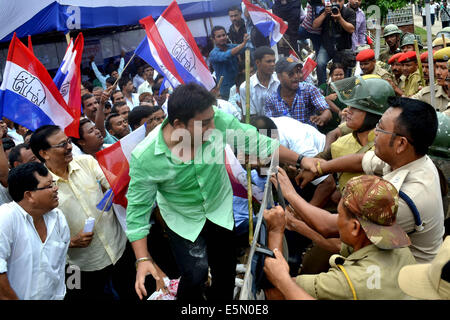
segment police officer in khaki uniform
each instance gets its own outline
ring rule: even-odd
[[[444,43],[442,39],[442,37],[438,37],[432,42],[432,46],[433,50],[437,50],[436,51],[441,49],[444,48]],[[446,38],[445,39],[446,46],[449,46],[450,44],[450,39]]]
[[[434,87],[435,104],[433,107],[438,111],[442,112],[446,110],[450,99],[448,93],[448,88],[446,82],[447,77],[448,73],[448,68],[447,64],[450,56],[450,47],[448,47],[443,49],[436,51],[433,56],[434,60],[434,67],[435,73],[436,83]],[[431,86],[426,86],[417,93],[410,97],[413,99],[417,99],[425,102],[431,104]],[[425,77],[425,71],[424,74]]]
[[[398,62],[402,63],[403,69],[403,74],[405,75],[406,79],[405,83],[405,87],[403,91],[403,96],[409,97],[417,93],[421,88],[422,83],[421,82],[421,77],[418,68],[416,53],[415,51],[406,51],[398,60]]]
[[[383,37],[388,47],[380,53],[379,60],[385,63],[387,63],[391,56],[402,51],[400,49],[399,47],[401,35],[403,34],[401,30],[395,25],[394,24],[390,24],[386,26],[385,27],[383,31]]]
[[[314,275],[300,275],[293,279],[286,268],[287,264],[280,251],[282,247],[282,238],[285,224],[284,211],[279,207],[264,212],[264,218],[267,224],[269,249],[274,250],[275,258],[266,258],[264,269],[267,277],[277,289],[266,291],[266,298],[275,297],[289,299],[311,299],[332,300],[403,299],[409,299],[400,289],[397,282],[398,274],[403,266],[414,264],[415,260],[408,248],[410,241],[407,235],[396,222],[396,215],[398,207],[398,193],[393,184],[379,177],[363,175],[349,180],[338,207],[337,224],[342,245],[341,255],[333,255],[330,259],[330,268],[328,272]],[[286,179],[284,172],[280,170],[278,179]]]
[[[429,85],[429,72],[428,55],[428,51],[424,52],[420,55],[420,58],[422,66],[424,80],[426,85]],[[433,55],[435,51],[436,50],[433,50]]]
[[[397,60],[403,55],[403,51],[394,55],[388,60],[388,64],[390,65],[393,76],[391,81],[387,80],[390,83],[394,90],[397,96],[401,96],[403,95],[403,91],[405,87],[406,78],[403,74],[403,65]]]
[[[428,264],[417,264],[403,267],[400,271],[398,281],[401,290],[412,297],[420,299],[437,300],[450,300],[450,236],[447,236],[434,260]]]
[[[369,151],[363,154],[354,154],[320,163],[316,160],[315,168],[309,161],[305,169],[316,168],[317,174],[305,170],[296,178],[302,187],[319,176],[335,172],[359,172],[363,171],[367,174],[375,174],[381,176],[395,185],[397,189],[403,192],[409,199],[402,197],[399,203],[397,221],[408,234],[412,243],[410,248],[417,262],[424,263],[431,261],[436,254],[441,244],[444,233],[444,212],[439,174],[434,163],[426,154],[433,143],[437,134],[438,124],[438,113],[428,104],[415,99],[394,97],[388,101],[391,107],[385,112],[375,130],[375,151]],[[311,224],[313,228],[326,237],[337,232],[337,227],[333,226],[332,215],[301,201],[296,203],[291,199],[285,197],[304,220]],[[281,185],[284,194],[287,186]]]
[[[382,79],[387,80],[389,79],[392,80],[392,75],[386,70],[380,66],[375,62],[377,62],[375,58],[375,53],[373,49],[366,49],[359,52],[356,56],[356,61],[359,61],[360,65],[363,75],[374,74],[380,76]]]

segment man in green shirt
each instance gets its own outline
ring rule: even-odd
[[[144,285],[145,276],[151,273],[157,282],[157,288],[165,288],[162,280],[165,275],[152,260],[148,251],[146,238],[149,232],[149,220],[152,207],[156,200],[163,218],[173,253],[181,275],[177,296],[177,300],[203,300],[203,287],[208,275],[208,265],[211,269],[212,283],[207,297],[213,300],[224,299],[231,300],[233,296],[236,261],[235,257],[233,225],[232,190],[224,163],[224,149],[226,140],[238,147],[244,147],[247,153],[266,157],[278,148],[280,161],[300,167],[306,165],[301,156],[283,147],[276,141],[259,134],[253,126],[242,124],[235,118],[212,106],[216,103],[214,96],[201,86],[192,83],[177,87],[168,100],[168,118],[158,127],[140,144],[133,150],[130,165],[130,175],[131,179],[127,195],[128,200],[127,215],[127,235],[134,249],[137,261],[136,291],[140,297],[147,295]],[[236,137],[239,143],[233,143]]]

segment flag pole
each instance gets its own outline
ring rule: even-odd
[[[434,70],[434,64],[432,50],[432,36],[431,23],[430,4],[430,0],[425,0],[426,18],[427,39],[428,61],[429,69],[428,67],[429,73],[429,78],[430,92],[431,92],[430,96],[431,100],[430,103],[433,107],[434,109],[435,105],[435,99]]]
[[[135,56],[136,55],[135,51],[127,63],[124,67],[122,71],[119,75],[115,82],[114,81],[113,87],[116,86],[123,73],[126,69]]]
[[[285,35],[282,35],[282,37],[284,40],[288,45],[294,53],[297,58],[298,59],[300,60],[298,61],[302,61],[298,55],[296,51],[291,45],[289,41],[283,36]]]
[[[105,204],[99,216],[98,220],[96,220],[95,225],[97,225],[100,221],[102,217],[104,212],[105,212],[107,206],[113,195],[112,189],[110,195],[105,203]]]
[[[249,224],[249,243],[251,247],[253,240],[253,223],[252,192],[251,169],[251,164],[249,160],[246,165],[247,173],[247,186],[248,202]],[[250,50],[248,47],[245,51],[245,70],[246,92],[246,123],[249,124],[250,122]]]
[[[68,46],[70,43],[70,31],[69,31],[65,34],[66,39]]]

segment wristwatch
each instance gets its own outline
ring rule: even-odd
[[[304,157],[304,155],[300,154],[298,157],[297,161],[296,162],[296,168],[299,169],[301,168],[301,162]]]

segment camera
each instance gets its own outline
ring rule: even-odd
[[[331,6],[331,11],[333,15],[335,15],[339,14],[340,10],[340,8],[339,4],[335,3],[334,2]]]

